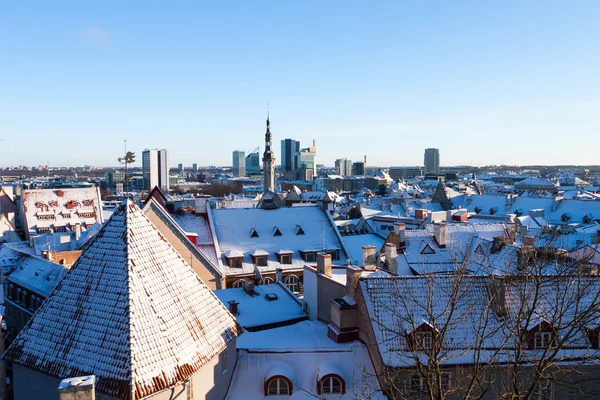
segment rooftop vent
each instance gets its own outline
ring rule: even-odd
[[[238,308],[239,302],[238,302],[234,300],[230,300],[229,302],[228,300],[229,309],[230,313],[234,315],[238,315],[239,313]]]
[[[265,299],[269,301],[274,301],[278,299],[278,296],[274,293],[269,293],[265,295]]]

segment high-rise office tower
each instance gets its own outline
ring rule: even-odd
[[[311,147],[305,148],[300,151],[299,158],[299,164],[300,170],[310,170],[310,174],[305,175],[302,180],[310,180],[306,179],[308,175],[317,176],[317,171],[315,159],[316,157],[316,142],[317,141],[313,140],[313,146]]]
[[[292,139],[285,139],[281,141],[281,166],[283,171],[295,171],[299,168],[300,148],[300,142]]]
[[[246,174],[255,174],[260,172],[261,169],[260,162],[259,146],[251,151],[246,156],[245,164],[246,168]]]
[[[156,185],[165,192],[169,192],[169,169],[168,158],[166,149],[147,149],[142,152],[142,158],[143,186],[145,190],[152,190]]]
[[[440,162],[439,149],[435,148],[426,148],[424,155],[424,174],[439,173],[440,171]]]
[[[275,175],[274,171],[275,165],[275,158],[274,153],[272,150],[272,135],[270,131],[270,121],[268,116],[266,124],[267,128],[265,135],[265,149],[262,160],[263,162],[264,184],[264,192],[270,191],[274,191],[275,187]]]
[[[347,176],[351,176],[352,174],[352,161],[347,159],[338,159],[335,162],[336,175]]]
[[[233,153],[233,173],[234,177],[246,177],[246,160],[245,151],[241,150],[234,150]]]
[[[197,164],[198,163],[193,163],[192,166],[192,170],[195,174],[196,173],[198,169]]]
[[[365,175],[365,163],[361,161],[357,161],[359,162],[354,162],[352,165],[352,175],[357,176],[361,176]]]

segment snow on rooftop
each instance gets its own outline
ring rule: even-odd
[[[173,385],[190,376],[218,354],[239,335],[238,326],[233,317],[136,205],[127,200],[114,214],[92,241],[8,350],[5,356],[7,360],[60,379],[74,375],[74,371],[93,373],[98,378],[97,391],[123,399],[137,400]]]
[[[327,326],[317,321],[304,321],[294,325],[263,331],[243,334],[238,340],[238,362],[232,380],[227,399],[255,399],[264,398],[264,382],[274,375],[283,375],[291,381],[293,386],[292,395],[285,398],[300,399],[308,399],[317,397],[317,383],[320,378],[329,373],[334,373],[343,378],[348,389],[345,395],[335,396],[336,399],[353,399],[357,393],[361,393],[363,398],[378,399],[386,399],[381,393],[367,349],[360,341],[338,344],[327,337]]]
[[[253,288],[257,295],[251,296],[242,288],[234,288],[218,290],[214,291],[215,294],[227,308],[229,301],[238,301],[238,314],[234,316],[244,328],[249,328],[290,321],[308,317],[306,313],[302,311],[302,307],[296,297],[280,284],[276,284],[258,285]],[[273,300],[269,300],[265,297],[269,294],[275,294],[277,299]]]

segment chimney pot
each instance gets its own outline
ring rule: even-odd
[[[230,313],[234,315],[238,315],[239,313],[238,308],[239,302],[238,302],[234,300],[230,300],[229,302],[228,300],[229,309]]]
[[[386,261],[385,260],[386,267],[388,271],[394,274],[397,274],[397,250],[395,244],[391,243],[386,243],[385,247],[385,251]]]
[[[283,282],[283,270],[281,268],[277,268],[276,271],[276,282]]]
[[[346,292],[345,290],[347,296],[354,299],[357,286],[363,270],[357,266],[349,265],[346,268]]]

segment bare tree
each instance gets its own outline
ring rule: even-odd
[[[541,248],[519,247],[495,241],[474,255],[474,248],[467,248],[445,272],[413,277],[383,277],[362,279],[358,296],[364,298],[362,318],[372,326],[373,335],[366,334],[365,340],[372,350],[378,348],[381,360],[375,359],[379,378],[389,398],[466,399],[496,398],[513,399],[574,398],[597,398],[600,387],[600,369],[596,366],[600,356],[598,338],[600,331],[600,279],[590,267],[588,259],[568,259],[550,240]]]

